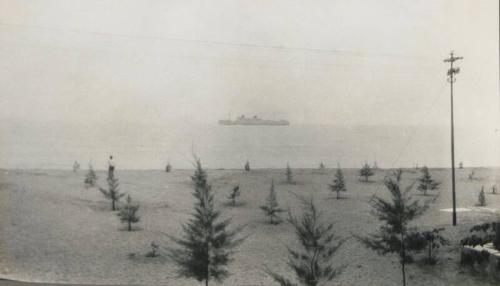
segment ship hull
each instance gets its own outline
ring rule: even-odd
[[[222,125],[230,125],[251,126],[288,126],[289,122],[285,120],[273,121],[275,120],[223,120],[219,120],[219,124]]]

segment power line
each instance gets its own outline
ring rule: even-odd
[[[169,37],[155,36],[136,35],[117,33],[88,31],[77,29],[65,29],[54,27],[19,24],[0,22],[0,26],[7,26],[25,29],[34,29],[59,32],[73,33],[88,34],[105,37],[114,37],[134,39],[155,40],[173,41],[175,42],[194,43],[219,46],[234,47],[248,48],[263,49],[283,51],[313,52],[318,53],[339,54],[343,54],[347,56],[360,57],[374,56],[378,57],[423,60],[434,61],[434,58],[399,54],[394,54],[356,51],[339,49],[326,49],[318,48],[300,47],[280,45],[269,45],[249,43],[242,43],[208,40],[190,39]]]
[[[408,147],[415,137],[418,132],[418,130],[423,124],[424,120],[428,117],[441,95],[444,93],[446,86],[443,86],[436,94],[426,113],[421,118],[419,122],[415,128],[415,132],[412,133],[404,145],[403,148],[401,148],[399,152],[390,166],[390,168],[394,168],[395,165],[399,160],[403,153]],[[380,188],[378,185],[373,194],[377,194]]]
[[[400,151],[391,165],[391,169],[398,162],[403,153],[413,140],[418,132],[418,128],[422,126],[424,121],[428,116],[431,112],[440,97],[438,96],[442,95],[446,87],[447,86],[443,86],[441,90],[435,95],[435,97],[427,110],[427,111],[421,119],[415,129],[415,132],[412,133],[404,146]]]
[[[340,69],[345,71],[352,70],[369,70],[373,72],[380,65],[369,64],[365,63],[361,64],[352,64],[338,63],[327,61],[320,62],[318,61],[308,61],[265,59],[267,58],[253,59],[230,57],[204,56],[196,56],[178,55],[174,56],[162,55],[162,59],[179,60],[185,60],[192,61],[197,63],[202,62],[215,62],[222,65],[234,65],[238,66],[245,65],[253,65],[258,68],[273,69],[280,69],[284,66],[294,66],[294,69],[298,69],[308,71],[318,71],[334,69]],[[394,74],[403,75],[409,72],[409,68],[413,68],[413,65],[405,65],[391,64],[384,67],[384,74]],[[425,73],[431,70],[437,71],[438,67],[428,66],[418,66],[418,68],[410,71],[414,74]],[[41,46],[30,43],[24,41],[19,43],[25,47],[38,48]],[[51,46],[51,49],[56,48],[65,51],[75,52],[75,49],[68,47]],[[0,50],[9,53],[11,49],[0,46]],[[1,41],[7,43],[16,44],[16,42],[9,42]],[[405,68],[405,73],[400,72]]]

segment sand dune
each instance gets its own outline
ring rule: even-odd
[[[131,195],[140,205],[141,221],[134,232],[125,232],[115,213],[110,211],[110,205],[96,188],[85,189],[83,183],[85,170],[75,173],[70,171],[40,170],[33,171],[3,170],[0,174],[0,272],[3,277],[27,281],[106,284],[142,284],[195,285],[194,281],[176,278],[175,267],[166,257],[144,258],[152,240],[159,241],[161,250],[170,243],[166,234],[180,236],[182,222],[186,221],[192,209],[191,183],[189,177],[193,170],[175,170],[171,173],[156,171],[116,171],[121,190]],[[232,274],[223,285],[274,285],[272,280],[263,272],[265,264],[280,272],[294,277],[285,265],[286,245],[297,243],[289,224],[269,225],[259,208],[266,198],[271,180],[275,180],[278,199],[282,206],[298,212],[296,198],[291,194],[313,195],[328,219],[334,221],[338,235],[367,234],[378,229],[378,222],[370,214],[369,198],[374,194],[383,196],[387,193],[381,181],[388,171],[378,170],[370,183],[360,182],[356,170],[345,170],[348,192],[344,194],[345,199],[337,200],[327,187],[333,178],[334,170],[328,169],[324,172],[308,169],[294,169],[295,185],[284,184],[284,169],[261,169],[248,172],[238,170],[209,170],[209,180],[216,194],[217,204],[224,209],[224,216],[232,217],[234,225],[245,225],[245,234],[252,234],[239,248],[229,269]],[[472,224],[490,220],[498,215],[500,204],[500,195],[487,194],[488,206],[483,209],[476,207],[477,195],[483,184],[488,194],[500,170],[495,169],[475,169],[477,180],[467,180],[468,170],[457,170],[457,195],[458,207],[474,211],[459,212],[459,227],[451,227],[451,214],[441,210],[451,208],[451,198],[448,169],[432,169],[431,174],[442,183],[438,197],[429,211],[415,223],[421,228],[446,227],[445,235],[453,242],[451,246],[441,249],[439,264],[433,268],[413,264],[408,269],[409,285],[488,285],[482,281],[460,270],[458,241]],[[383,257],[363,247],[355,239],[349,239],[335,258],[337,265],[347,265],[346,270],[330,285],[400,285],[400,269],[395,257]],[[235,184],[240,184],[242,193],[239,206],[234,208],[225,205],[228,193]],[[403,183],[408,184],[420,175],[414,169],[403,174]],[[98,172],[100,184],[104,184],[105,172]],[[427,199],[415,192],[416,198]]]

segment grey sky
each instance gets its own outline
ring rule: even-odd
[[[63,121],[102,120],[160,121],[188,117],[193,121],[205,122],[242,113],[266,116],[285,117],[296,123],[355,124],[422,124],[446,124],[449,110],[445,78],[446,66],[442,61],[451,48],[466,59],[459,64],[462,69],[457,84],[457,124],[494,123],[498,117],[498,1],[435,1],[289,1],[88,1],[32,1],[0,1],[0,116],[4,119],[65,120]],[[309,48],[314,50],[264,48],[253,45]],[[223,43],[246,44],[251,46],[228,45]]]

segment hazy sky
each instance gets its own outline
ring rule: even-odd
[[[451,49],[466,59],[458,64],[462,68],[456,87],[457,124],[494,122],[498,117],[498,1],[441,0],[415,1],[355,1],[349,0],[305,1],[185,1],[75,0],[9,1],[1,0],[0,5],[0,119],[63,120],[67,122],[86,120],[105,120],[160,121],[184,118],[205,122],[243,113],[287,118],[295,123],[368,124],[427,124],[446,124],[448,119],[448,92],[445,77],[447,67],[442,61]]]
[[[447,66],[443,61],[451,49],[464,58],[456,86],[456,128],[483,129],[480,140],[491,140],[499,122],[498,0],[418,0],[412,1],[390,0],[329,0],[325,1],[295,0],[210,1],[80,0],[0,0],[0,120],[7,124],[23,121],[72,123],[127,122],[144,125],[182,120],[203,123],[215,123],[219,119],[242,114],[288,119],[294,124],[332,124],[343,125],[374,124],[447,125],[449,121],[449,86],[446,81]]]

